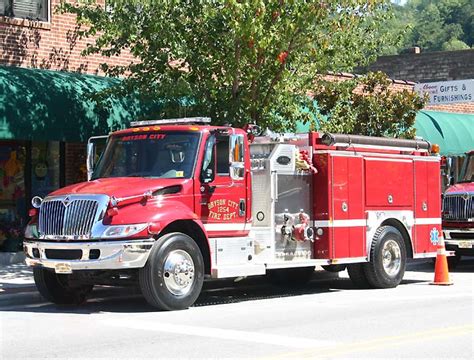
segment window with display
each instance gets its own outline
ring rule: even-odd
[[[31,192],[32,196],[36,196],[45,197],[46,195],[60,187],[60,147],[59,142],[32,142],[31,147]]]
[[[8,141],[4,141],[0,143],[0,251],[17,251],[21,249],[23,233],[27,218],[25,183],[25,169],[26,147],[22,142]]]

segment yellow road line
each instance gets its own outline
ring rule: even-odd
[[[426,339],[432,339],[452,337],[464,335],[471,333],[474,337],[474,324],[443,328],[439,328],[431,330],[411,333],[404,335],[383,337],[370,340],[350,343],[342,343],[336,346],[315,348],[299,352],[284,353],[279,355],[274,355],[269,358],[273,359],[304,358],[328,358],[351,353],[374,350],[382,348],[395,347],[403,344],[420,342]]]

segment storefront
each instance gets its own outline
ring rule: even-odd
[[[23,231],[27,221],[31,198],[36,195],[43,196],[60,187],[86,179],[85,155],[86,142],[90,136],[106,134],[112,130],[124,127],[132,120],[151,117],[160,107],[156,104],[144,104],[137,100],[131,98],[112,100],[107,107],[102,107],[93,102],[88,95],[105,89],[115,84],[118,80],[82,74],[10,67],[0,67],[0,251],[14,252],[21,249]]]
[[[466,153],[474,149],[474,114],[469,114],[445,112],[437,111],[423,110],[417,113],[415,125],[417,136],[420,136],[427,140],[440,146],[440,155],[451,158],[452,162],[451,173],[448,175],[453,177],[454,182],[457,182],[459,177]],[[447,175],[442,178],[443,190],[448,186],[449,178]]]

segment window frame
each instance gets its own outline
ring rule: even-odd
[[[34,18],[15,16],[13,13],[13,3],[19,0],[6,0],[5,2],[5,6],[4,13],[0,14],[0,18],[3,17],[3,18],[21,20],[25,20],[34,22],[49,23],[51,22],[51,0],[38,0],[40,1],[44,1],[47,8],[46,15],[46,19]],[[5,10],[10,3],[12,5],[10,10],[11,14],[6,14]]]

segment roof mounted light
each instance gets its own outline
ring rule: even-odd
[[[211,118],[205,117],[189,117],[185,118],[164,119],[156,120],[135,121],[131,122],[131,127],[136,127],[156,125],[165,125],[198,124],[208,124],[211,122]]]

